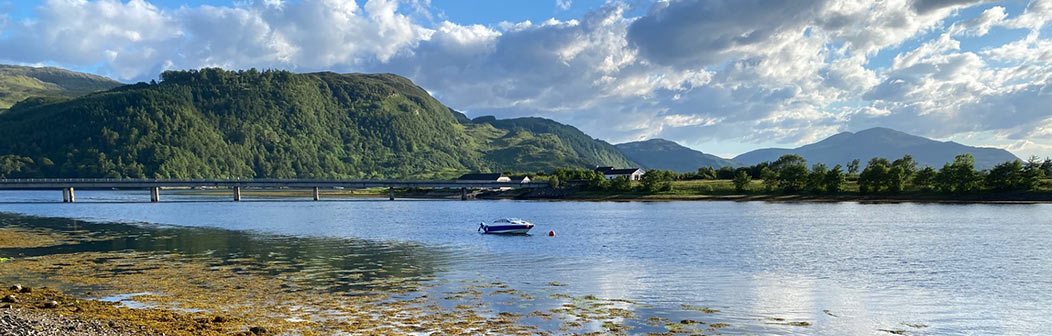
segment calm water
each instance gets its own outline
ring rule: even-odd
[[[137,249],[265,257],[277,249],[319,268],[319,283],[332,284],[332,290],[352,290],[357,282],[340,278],[340,269],[355,269],[371,277],[400,277],[427,281],[477,278],[503,282],[519,290],[537,289],[552,281],[565,283],[574,294],[634,300],[647,305],[643,316],[658,315],[674,319],[689,318],[698,312],[683,311],[682,303],[721,309],[718,320],[733,326],[722,331],[770,334],[882,334],[878,329],[905,330],[912,334],[1052,334],[1052,205],[814,204],[748,202],[587,202],[380,200],[270,202],[266,201],[227,202],[227,197],[162,195],[166,203],[127,203],[148,200],[147,192],[79,192],[77,204],[47,203],[62,199],[60,192],[0,191],[0,223],[65,228],[76,218],[82,229],[126,233],[126,238],[66,248],[101,250]],[[538,224],[533,235],[507,237],[476,234],[477,223],[500,217],[521,217]],[[805,328],[766,323],[769,316],[813,323]],[[18,253],[52,253],[56,251],[28,249]],[[924,324],[927,328],[911,328],[905,324]]]

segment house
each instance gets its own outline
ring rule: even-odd
[[[609,179],[613,179],[622,176],[628,176],[630,180],[635,181],[639,181],[642,177],[644,175],[645,171],[639,168],[616,169],[612,167],[597,167],[595,171],[603,174],[605,178]]]
[[[494,182],[510,182],[511,178],[508,177],[501,173],[470,173],[461,176],[458,180],[461,181],[471,181]]]
[[[510,176],[510,182],[517,183],[528,183],[532,180],[527,176]]]

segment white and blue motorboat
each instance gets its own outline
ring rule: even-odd
[[[524,220],[516,218],[505,218],[493,221],[492,224],[488,225],[484,222],[480,223],[478,230],[480,232],[490,234],[524,234],[533,228],[534,224]]]

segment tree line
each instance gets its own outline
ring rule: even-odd
[[[842,166],[838,164],[830,167],[822,163],[816,163],[808,167],[806,159],[798,155],[790,154],[771,162],[764,162],[753,166],[715,168],[703,167],[694,172],[680,173],[664,170],[648,170],[637,185],[625,176],[607,180],[602,173],[591,170],[579,169],[556,169],[548,178],[553,187],[559,187],[571,181],[588,190],[603,191],[641,191],[650,192],[671,191],[673,181],[694,180],[731,180],[738,192],[749,190],[754,180],[760,180],[763,191],[787,193],[843,193],[848,180],[857,181],[860,194],[881,194],[908,191],[956,193],[964,193],[984,191],[1028,191],[1037,189],[1045,177],[1052,177],[1052,159],[1039,160],[1035,156],[1026,161],[1017,160],[1005,162],[987,170],[976,170],[974,157],[969,154],[959,155],[951,162],[938,169],[931,167],[918,168],[917,162],[909,155],[893,160],[885,158],[873,158],[862,168],[860,160],[854,160]]]

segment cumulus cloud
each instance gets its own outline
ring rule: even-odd
[[[996,6],[986,10],[979,16],[970,20],[954,24],[949,31],[955,35],[960,35],[983,36],[987,34],[992,27],[1002,23],[1007,16],[1004,7]]]
[[[1,58],[17,62],[47,61],[73,65],[107,64],[112,75],[122,79],[133,79],[156,75],[157,71],[167,67],[191,68],[209,66],[236,67],[279,67],[297,69],[319,69],[356,64],[364,60],[387,60],[401,52],[408,52],[420,41],[429,37],[433,30],[412,23],[408,17],[397,12],[397,3],[392,0],[369,0],[360,8],[354,1],[312,0],[289,2],[270,0],[239,4],[232,7],[205,6],[163,10],[143,0],[117,1],[46,0],[36,11],[36,19],[11,27],[10,37],[0,39]]]
[[[103,73],[126,80],[150,79],[165,69],[217,66],[229,68],[282,68],[296,71],[393,72],[409,77],[451,107],[473,115],[542,116],[570,123],[597,137],[614,142],[662,137],[694,144],[716,141],[798,144],[848,130],[881,125],[940,139],[982,131],[1023,154],[1045,151],[1052,136],[1052,116],[1042,109],[1050,104],[1052,40],[1040,33],[1052,16],[1052,0],[1032,0],[1021,14],[996,5],[968,17],[959,9],[985,2],[968,0],[664,0],[638,12],[624,2],[612,1],[575,19],[468,25],[434,18],[430,1],[265,0],[237,2],[233,5],[160,8],[145,0],[44,0],[30,20],[0,22],[0,61],[100,68]],[[983,38],[994,26],[1031,31],[1019,41],[962,50],[960,37]],[[570,0],[557,0],[557,8],[569,8]]]
[[[556,0],[556,7],[562,10],[566,10],[570,8],[572,5],[572,0]]]
[[[968,5],[980,2],[980,0],[914,0],[912,6],[917,12],[924,13],[940,9]]]
[[[628,32],[628,39],[643,55],[656,63],[668,65],[712,65],[740,55],[767,48],[771,40],[782,34],[803,32],[804,23],[822,5],[817,1],[720,0],[716,1],[698,0],[660,2],[653,6],[648,14],[633,22]]]

